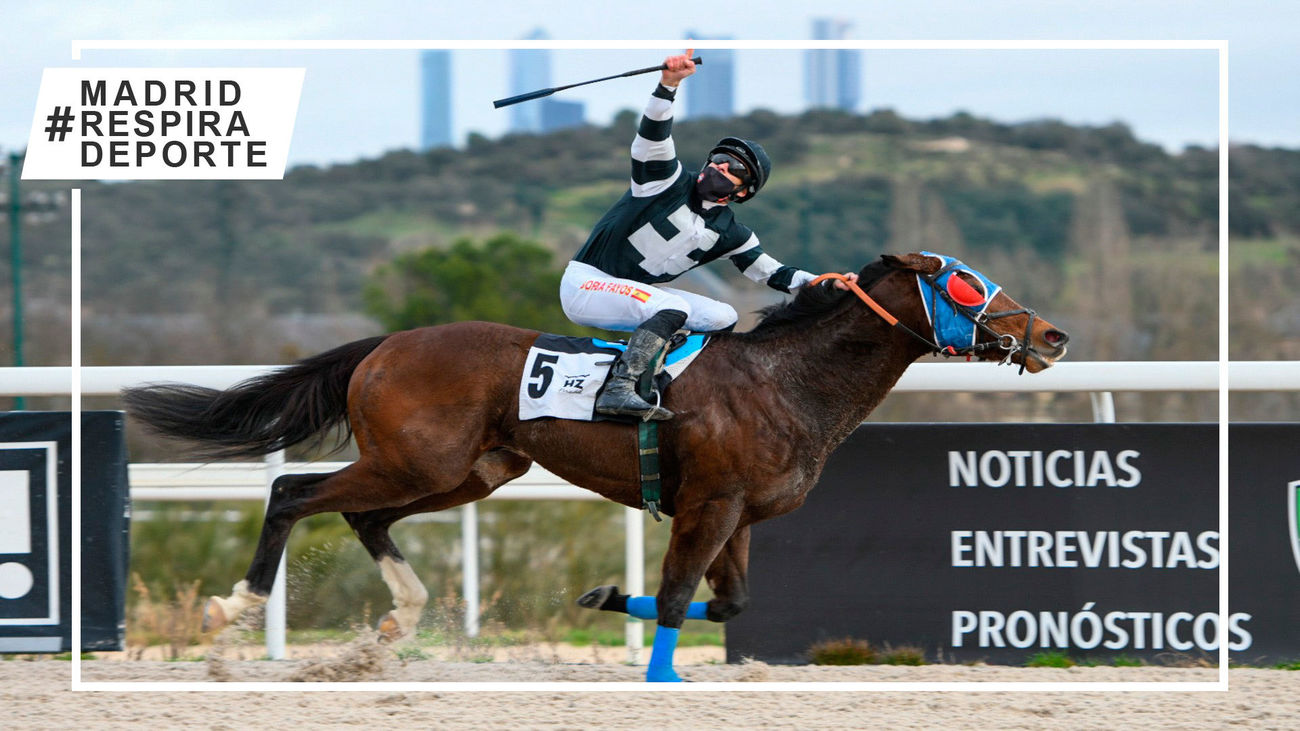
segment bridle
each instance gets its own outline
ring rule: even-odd
[[[1001,350],[1004,354],[998,364],[1007,364],[1018,352],[1022,357],[1019,373],[1023,375],[1030,357],[1045,365],[1050,363],[1030,344],[1036,312],[1028,308],[989,313],[957,302],[938,281],[942,276],[953,270],[962,270],[964,265],[953,260],[932,274],[916,273],[919,282],[923,282],[956,311],[972,323],[976,329],[991,337],[991,340],[960,346],[939,344],[935,324],[931,322],[932,338],[926,338],[898,320],[857,285],[841,274],[831,273],[820,275],[810,282],[809,286],[828,280],[840,280],[863,302],[890,325],[902,330],[921,343],[932,353],[946,357],[961,356],[972,357],[993,349]],[[1023,339],[1008,333],[1000,333],[992,329],[990,321],[1020,314],[1028,315]]]

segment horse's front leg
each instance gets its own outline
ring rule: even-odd
[[[661,585],[656,598],[658,621],[647,677],[650,682],[681,682],[673,668],[673,658],[680,628],[687,617],[693,595],[705,573],[735,531],[740,520],[742,507],[738,500],[714,499],[695,505],[682,505],[673,520],[671,539],[664,559]]]
[[[748,595],[746,579],[749,543],[749,526],[742,526],[733,533],[706,572],[705,577],[715,597],[708,601],[694,601],[689,604],[686,616],[688,620],[706,620],[722,623],[737,615],[748,606]],[[576,602],[586,608],[625,613],[640,619],[653,620],[658,619],[657,598],[652,596],[633,596],[620,593],[617,585],[604,585],[588,591]]]

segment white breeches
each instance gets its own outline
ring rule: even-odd
[[[738,319],[737,311],[728,304],[683,290],[613,277],[594,267],[572,260],[566,268],[560,286],[560,298],[565,314],[577,324],[611,330],[631,331],[660,311],[671,309],[687,312],[686,329],[701,332],[720,330],[734,325]]]

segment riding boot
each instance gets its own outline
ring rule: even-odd
[[[674,413],[667,409],[647,402],[636,393],[636,382],[647,369],[661,348],[666,344],[666,340],[655,333],[639,328],[630,336],[626,349],[612,367],[604,389],[596,401],[595,411],[602,414],[632,416],[648,420],[665,420],[673,418]]]

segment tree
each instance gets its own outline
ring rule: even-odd
[[[1067,294],[1075,312],[1082,314],[1081,323],[1074,333],[1078,342],[1087,344],[1089,360],[1122,360],[1136,357],[1135,319],[1131,237],[1124,217],[1119,190],[1112,180],[1099,172],[1093,176],[1074,210],[1070,243],[1075,258],[1082,263],[1081,271],[1074,276]]]
[[[430,248],[404,253],[377,269],[368,280],[363,293],[367,313],[380,321],[390,331],[467,320],[486,320],[564,334],[591,334],[588,330],[570,323],[560,307],[558,292],[562,272],[553,266],[553,253],[538,244],[507,231],[478,244],[468,238],[457,239],[448,250]]]

